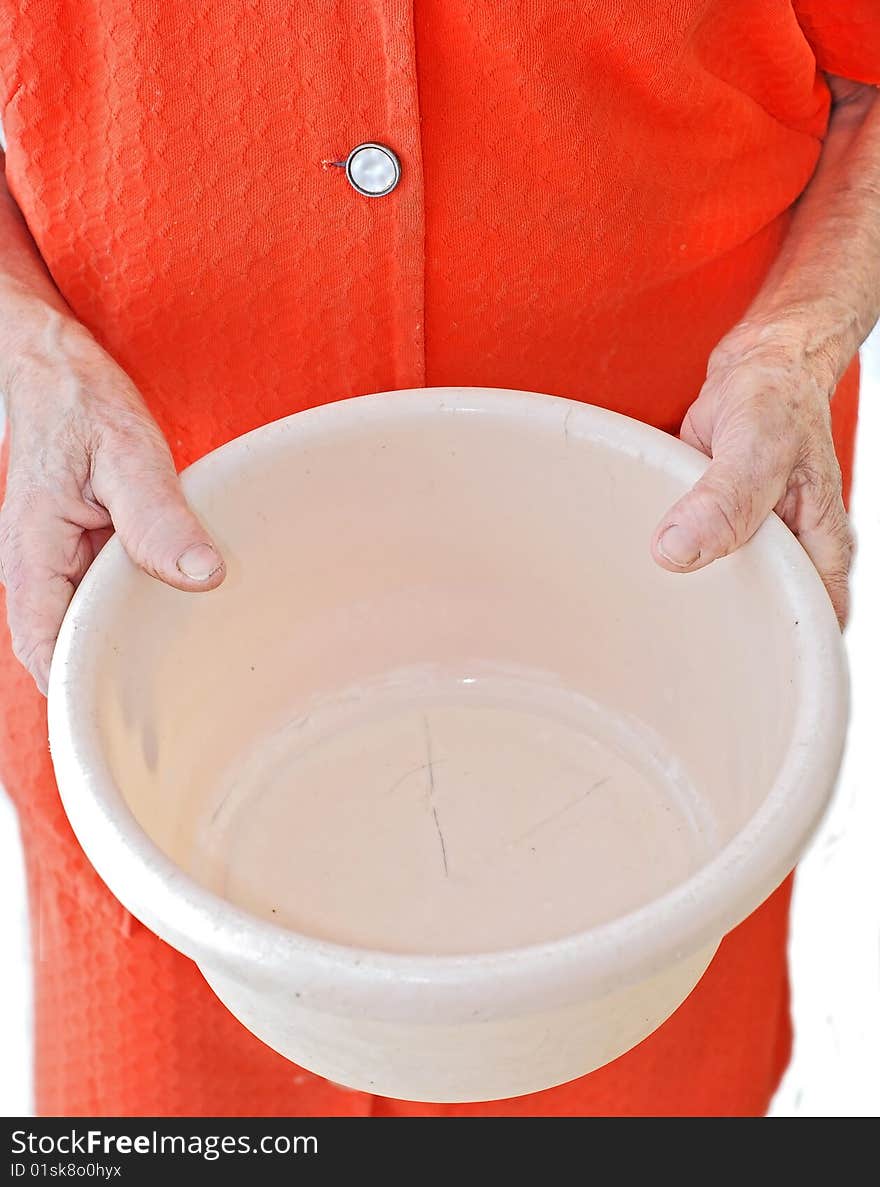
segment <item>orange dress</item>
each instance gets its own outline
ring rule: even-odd
[[[0,0],[0,102],[7,141],[6,176],[54,280],[74,311],[138,383],[182,466],[246,429],[321,402],[378,390],[436,383],[521,387],[595,402],[674,431],[701,386],[710,349],[746,308],[783,241],[792,205],[809,181],[827,124],[830,97],[821,70],[880,84],[880,8],[876,0],[408,0],[203,1],[168,5],[121,0]],[[59,806],[47,750],[44,703],[12,658],[5,634],[0,647],[0,777],[19,808],[29,879],[34,935],[38,1110],[63,1114],[752,1114],[764,1111],[788,1057],[790,1042],[785,954],[788,883],[725,940],[704,979],[670,1020],[632,1052],[581,1080],[527,1098],[470,1106],[416,1106],[347,1091],[289,1064],[245,1031],[214,998],[194,966],[128,917],[88,867]],[[402,165],[399,185],[384,197],[363,197],[334,163],[369,140],[392,147]],[[834,426],[840,457],[848,476],[856,412],[856,376],[852,371],[834,398]]]

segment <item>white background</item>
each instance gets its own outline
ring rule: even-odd
[[[851,665],[853,711],[846,758],[834,804],[798,873],[794,903],[791,951],[796,1042],[793,1061],[772,1107],[771,1116],[880,1116],[880,860],[880,798],[878,794],[880,659],[880,431],[880,329],[863,352],[862,410],[853,510],[860,545],[854,575],[854,609],[847,639]],[[30,1058],[30,990],[23,874],[15,817],[7,800],[0,795],[0,1116],[32,1112],[32,1078]]]

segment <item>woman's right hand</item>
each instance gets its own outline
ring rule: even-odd
[[[46,309],[38,334],[5,365],[3,378],[11,436],[6,496],[0,516],[0,575],[6,588],[7,612],[14,651],[45,695],[52,654],[64,613],[80,580],[114,528],[131,559],[149,574],[183,591],[213,590],[225,577],[224,561],[184,498],[169,448],[133,383],[85,329],[60,312]]]

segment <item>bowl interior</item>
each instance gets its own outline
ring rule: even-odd
[[[81,623],[94,664],[82,706],[111,773],[138,822],[164,853],[207,888],[250,912],[311,937],[388,952],[440,954],[490,952],[572,935],[653,901],[706,865],[758,810],[787,756],[806,697],[803,630],[790,566],[761,541],[695,575],[660,571],[648,553],[656,520],[698,470],[681,445],[607,414],[547,397],[437,391],[351,400],[277,423],[206,458],[187,475],[187,488],[228,558],[228,579],[211,595],[183,595],[143,576],[119,555],[99,559],[112,574]]]

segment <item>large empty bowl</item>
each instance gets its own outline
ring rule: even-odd
[[[226,584],[206,596],[174,592],[136,570],[113,540],[93,564],[65,619],[52,670],[49,703],[52,752],[66,812],[89,858],[121,903],[166,941],[196,961],[217,995],[251,1032],[296,1063],[343,1084],[387,1096],[436,1101],[499,1099],[559,1084],[615,1058],[654,1030],[691,992],[725,933],[755,908],[791,870],[825,807],[839,766],[846,716],[845,672],[837,623],[820,581],[795,538],[774,517],[741,552],[694,575],[669,574],[652,562],[648,542],[661,513],[700,475],[706,459],[671,437],[617,415],[549,396],[497,390],[429,388],[342,401],[288,418],[232,442],[188,470],[183,484],[229,560]]]

